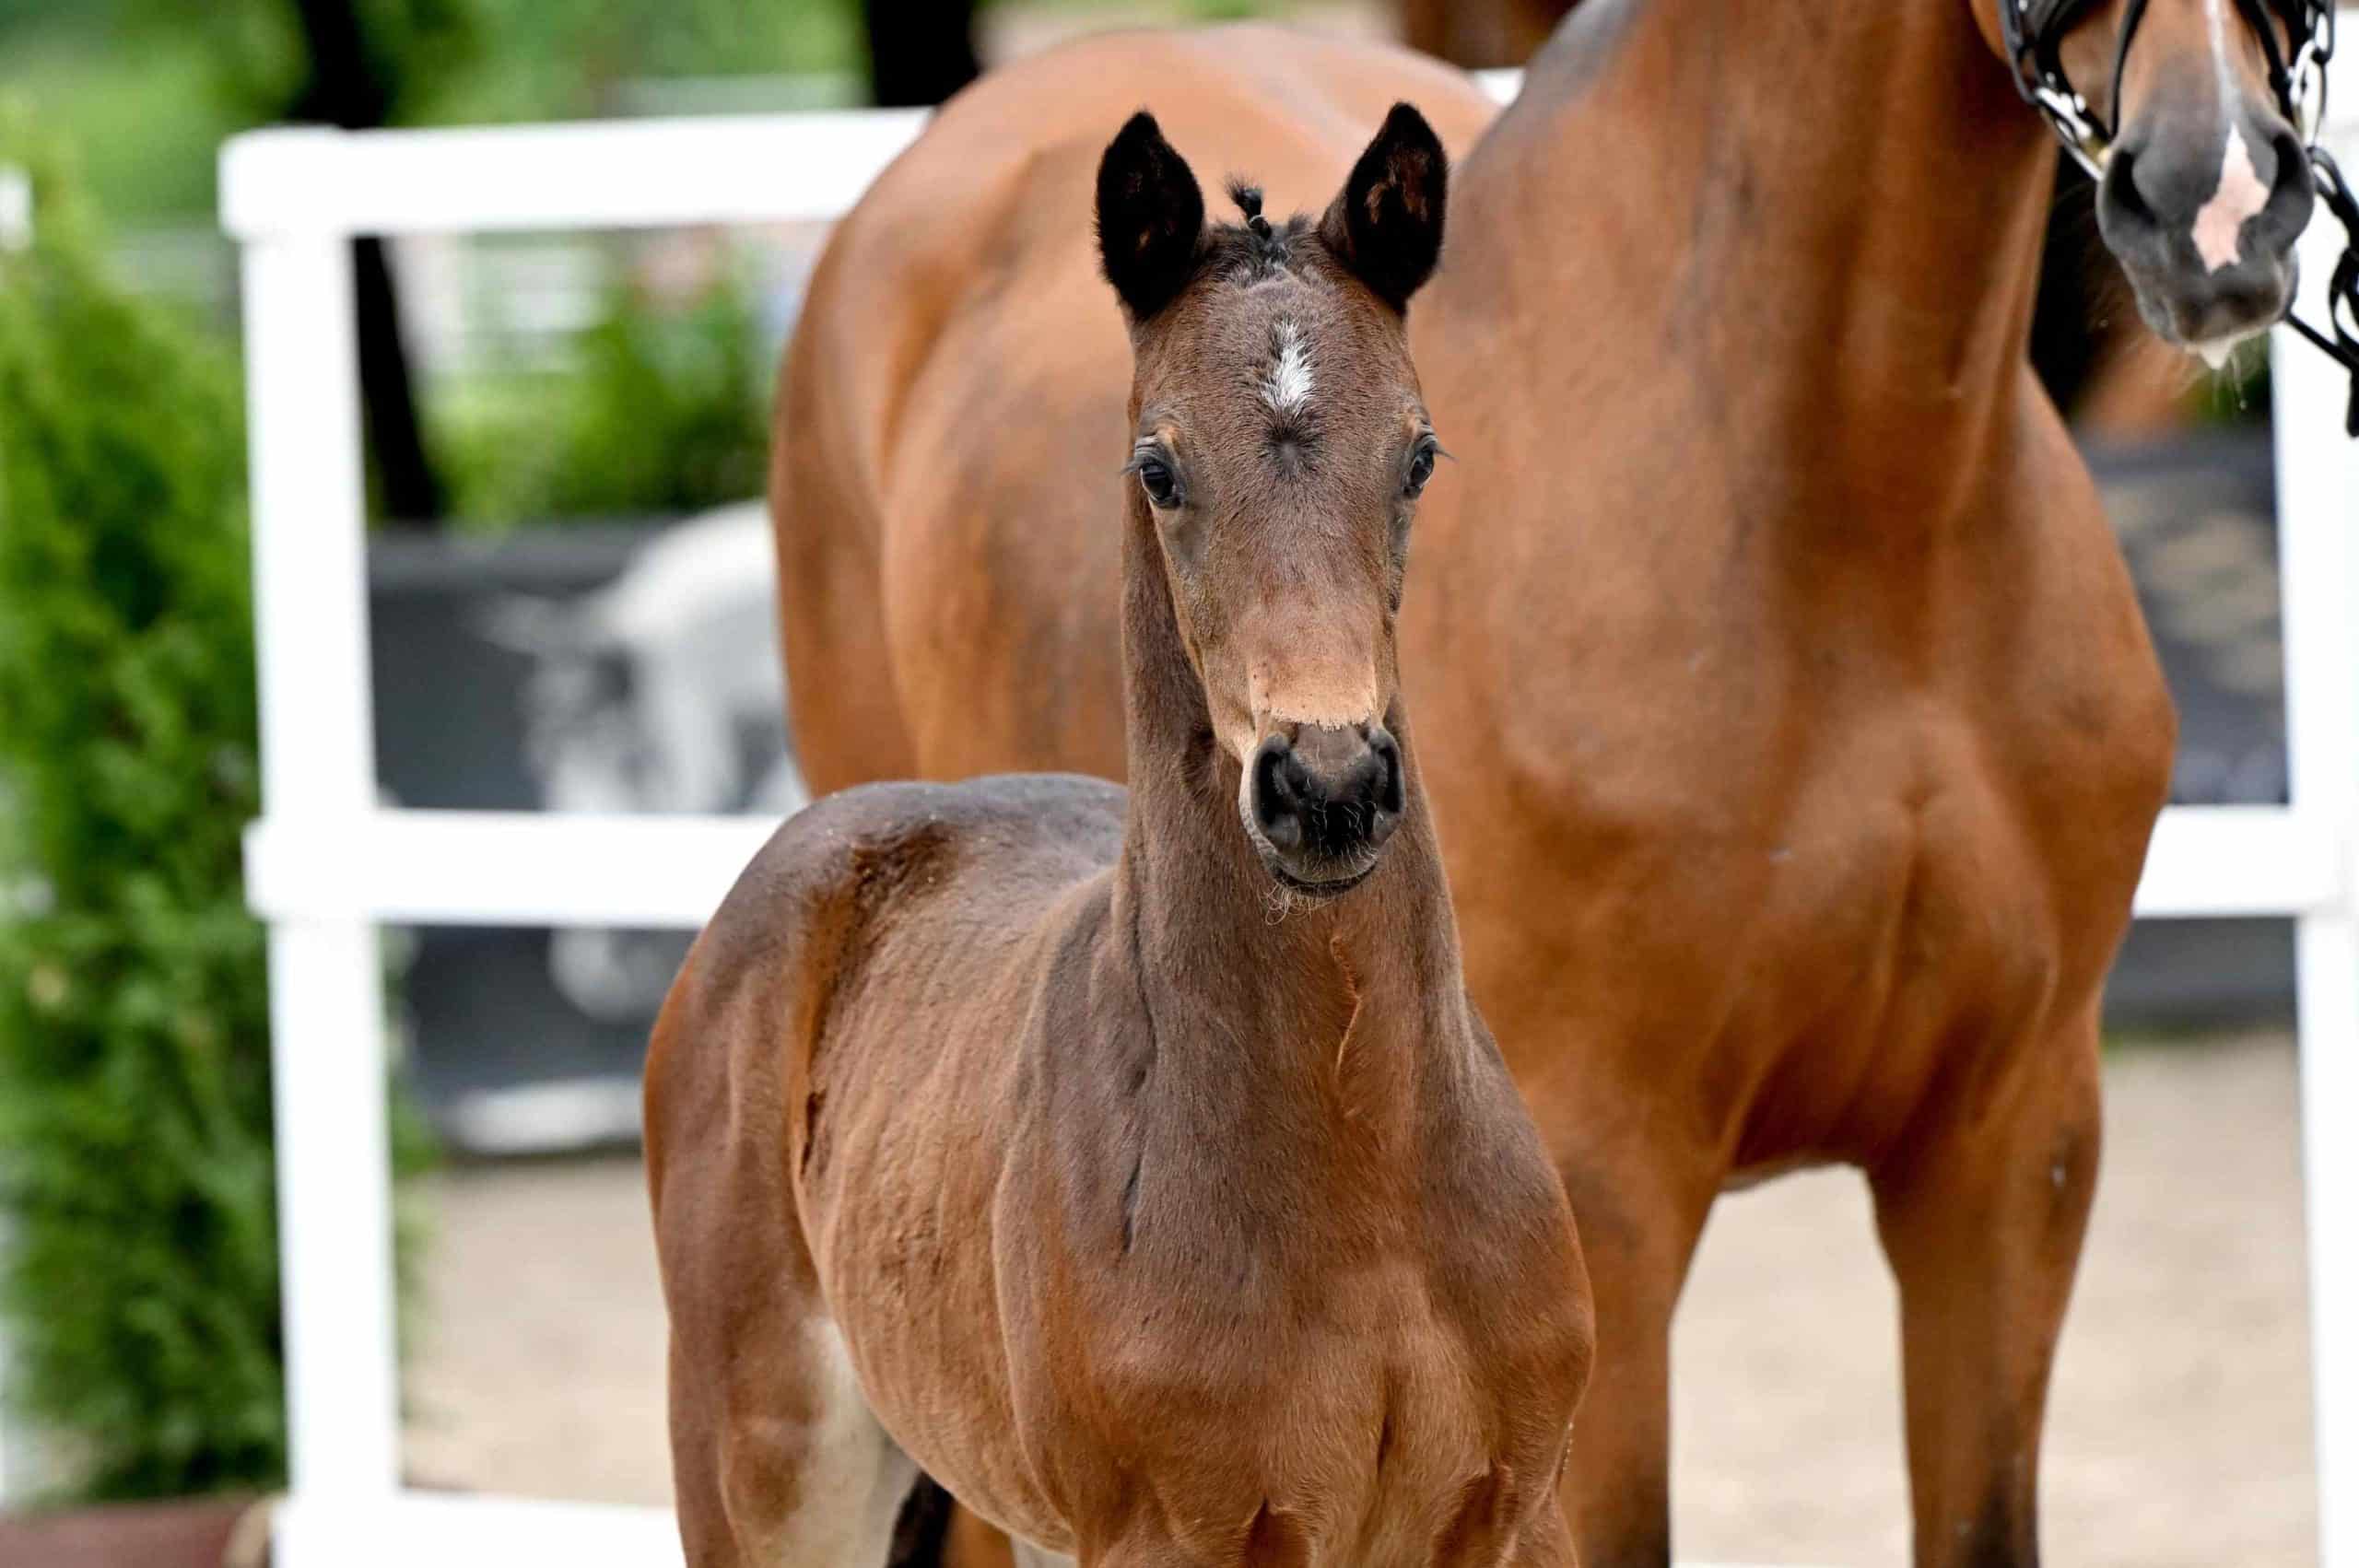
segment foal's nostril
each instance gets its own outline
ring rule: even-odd
[[[1250,798],[1255,822],[1273,848],[1288,851],[1300,848],[1303,839],[1304,793],[1309,779],[1286,740],[1274,734],[1264,740],[1255,754],[1253,781]]]
[[[1398,743],[1379,724],[1340,728],[1305,726],[1294,736],[1273,735],[1262,742],[1254,755],[1250,790],[1251,817],[1271,848],[1288,858],[1307,856],[1316,875],[1323,864],[1350,860],[1379,848],[1396,830],[1403,808],[1405,786]]]
[[[1380,773],[1374,799],[1376,810],[1395,820],[1405,805],[1405,789],[1398,743],[1385,728],[1375,726],[1369,739],[1370,748],[1379,766]],[[1381,824],[1382,834],[1388,837],[1394,823],[1385,819]]]

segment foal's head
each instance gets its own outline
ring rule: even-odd
[[[1134,347],[1132,524],[1153,530],[1185,652],[1203,692],[1211,732],[1238,768],[1241,825],[1272,875],[1297,892],[1338,894],[1367,876],[1404,811],[1408,784],[1399,746],[1387,725],[1396,693],[1395,630],[1412,516],[1438,453],[1406,345],[1403,310],[1436,263],[1441,244],[1447,168],[1439,140],[1414,108],[1396,106],[1322,217],[1270,222],[1254,190],[1231,187],[1246,222],[1208,226],[1198,182],[1147,113],[1135,115],[1106,150],[1097,184],[1097,228],[1104,269],[1123,302]]]
[[[2133,286],[2142,316],[2164,339],[2218,359],[2238,340],[2277,322],[2290,304],[2294,276],[2293,246],[2310,217],[2314,197],[2306,147],[2283,109],[2271,64],[2295,60],[2306,18],[2301,0],[2027,0],[2026,15],[2058,39],[2055,59],[2112,136],[2096,195],[2100,230]]]

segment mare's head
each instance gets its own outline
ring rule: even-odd
[[[1102,266],[1122,301],[1134,348],[1129,499],[1133,526],[1153,530],[1177,624],[1216,743],[1238,767],[1238,807],[1244,831],[1273,877],[1298,893],[1338,894],[1367,876],[1404,812],[1409,779],[1389,720],[1397,696],[1395,630],[1412,517],[1438,452],[1405,342],[1404,310],[1440,253],[1447,168],[1440,141],[1414,108],[1396,106],[1322,216],[1273,223],[1261,215],[1258,192],[1231,187],[1245,222],[1209,224],[1197,181],[1147,113],[1134,116],[1104,153],[1096,196]]]
[[[2048,41],[2053,64],[2087,101],[2096,125],[2110,128],[2110,150],[2095,149],[2103,166],[2096,196],[2100,231],[2133,286],[2141,314],[2164,339],[2217,360],[2239,339],[2265,329],[2285,314],[2296,275],[2293,249],[2313,209],[2313,188],[2303,136],[2286,116],[2279,82],[2306,39],[2302,0],[2025,0],[2031,27]]]

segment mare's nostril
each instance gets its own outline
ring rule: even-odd
[[[2298,190],[2306,191],[2312,188],[2311,174],[2307,155],[2298,137],[2290,129],[2278,131],[2270,140],[2275,165],[2272,181],[2272,193]]]
[[[2317,197],[2307,152],[2290,130],[2279,132],[2271,141],[2276,166],[2263,216],[2270,229],[2269,241],[2280,247],[2291,244],[2307,225]]]
[[[2139,155],[2130,148],[2117,146],[2104,175],[2096,201],[2101,228],[2109,242],[2117,245],[2157,234],[2163,226],[2139,181],[2141,163]]]

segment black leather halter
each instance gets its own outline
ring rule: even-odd
[[[2330,336],[2288,312],[2287,323],[2341,365],[2352,378],[2352,398],[2346,419],[2347,433],[2359,439],[2359,207],[2332,157],[2316,142],[2326,107],[2326,68],[2335,48],[2335,0],[2233,0],[2262,46],[2278,107],[2303,143],[2318,195],[2344,230],[2345,242],[2329,287]],[[2116,44],[2109,105],[2111,120],[2101,119],[2062,66],[2060,44],[2095,0],[1999,0],[2000,21],[2018,90],[2050,123],[2068,152],[2095,179],[2103,180],[2118,136],[2122,74],[2148,0],[2127,0]]]
[[[2146,0],[2127,0],[2117,40],[2110,101],[2114,123],[2103,122],[2069,77],[2060,59],[2060,43],[2095,0],[2000,0],[2000,21],[2020,92],[2054,127],[2071,153],[2095,177],[2102,177],[2118,132],[2122,73],[2146,8]],[[2277,105],[2306,146],[2313,141],[2325,104],[2325,67],[2335,48],[2335,6],[2325,0],[2233,0],[2263,48]],[[2290,56],[2281,44],[2280,28],[2293,42]]]

